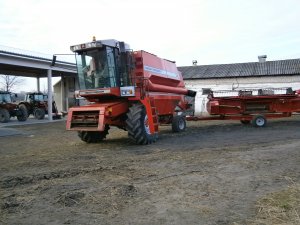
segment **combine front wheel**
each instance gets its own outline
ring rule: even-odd
[[[109,128],[110,129],[109,125],[106,125],[104,131],[78,131],[78,135],[82,141],[89,143],[98,143],[105,139],[108,133]]]
[[[156,141],[157,139],[157,134],[152,134],[150,133],[150,129],[148,121],[148,117],[145,110],[144,106],[139,104],[135,104],[130,108],[128,114],[127,112],[126,128],[128,132],[129,137],[134,140],[137,144],[150,144]]]

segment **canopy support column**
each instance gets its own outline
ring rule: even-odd
[[[40,77],[35,78],[37,79],[37,92],[40,92]]]
[[[52,88],[52,70],[50,69],[48,69],[47,72],[48,89],[48,120],[51,121],[53,120],[52,113],[52,103],[53,99]]]

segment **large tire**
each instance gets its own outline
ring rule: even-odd
[[[109,125],[106,125],[104,131],[78,131],[78,135],[82,141],[86,142],[87,143],[98,143],[102,141],[105,139],[108,133],[109,128],[110,129]]]
[[[25,111],[26,109],[27,117],[28,118],[30,114],[25,104],[20,104],[19,106],[20,110],[22,107]]]
[[[254,117],[252,121],[251,121],[253,126],[258,127],[262,127],[266,126],[267,122],[266,118],[264,118],[266,117],[262,115],[258,115]]]
[[[5,123],[9,121],[10,119],[10,114],[8,110],[6,109],[0,109],[0,121],[1,123]]]
[[[45,110],[41,108],[36,108],[34,111],[34,116],[36,119],[41,120],[45,118]]]
[[[27,109],[25,105],[21,105],[20,104],[19,109],[21,113],[22,114],[17,116],[18,121],[26,121],[28,117],[28,114]]]
[[[186,128],[186,121],[184,116],[177,115],[173,117],[172,122],[172,131],[175,132],[183,132]]]
[[[156,141],[158,137],[157,133],[153,134],[150,133],[150,130],[148,122],[148,117],[146,113],[146,111],[143,105],[139,104],[134,104],[131,108],[130,106],[129,112],[127,113],[126,128],[127,132],[128,130],[128,136],[138,144],[144,145],[149,144],[150,144]]]

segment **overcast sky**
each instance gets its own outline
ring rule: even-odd
[[[197,60],[199,65],[228,63],[249,62],[257,61],[257,56],[264,54],[268,56],[267,60],[275,60],[295,58],[300,58],[300,0],[294,0],[144,0],[10,0],[0,0],[0,45],[8,46],[48,54],[71,53],[68,46],[90,41],[94,35],[98,39],[116,39],[128,43],[133,50],[145,50],[161,57],[176,61],[178,66],[192,65],[192,60]]]

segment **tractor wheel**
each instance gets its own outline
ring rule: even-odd
[[[240,120],[241,123],[245,125],[251,124],[249,123],[252,121],[249,120]]]
[[[130,108],[128,114],[127,112],[126,129],[128,132],[128,136],[132,139],[138,144],[150,144],[156,141],[158,137],[158,135],[156,134],[152,134],[150,133],[150,129],[148,121],[148,115],[147,117],[146,111],[143,105],[139,104],[136,104],[131,107]]]
[[[252,121],[251,121],[253,126],[258,127],[262,127],[266,126],[267,122],[266,118],[262,115],[258,115],[254,117]]]
[[[106,125],[104,131],[78,131],[78,135],[82,141],[89,143],[98,143],[105,139],[108,133],[109,128],[110,129],[109,125]]]
[[[186,121],[184,116],[176,115],[178,116],[174,116],[172,120],[172,131],[175,132],[183,132],[186,128]]]
[[[5,123],[9,121],[10,119],[10,114],[8,110],[6,109],[0,109],[0,121],[1,123]]]
[[[28,118],[30,114],[25,104],[20,104],[19,106],[20,110],[22,107],[25,111],[26,109],[27,115]]]
[[[40,108],[38,108],[34,110],[34,117],[39,120],[46,118],[45,117],[45,110]]]
[[[21,105],[20,104],[19,109],[21,113],[21,115],[17,116],[18,121],[26,121],[28,117],[28,114],[27,109],[25,105]]]

